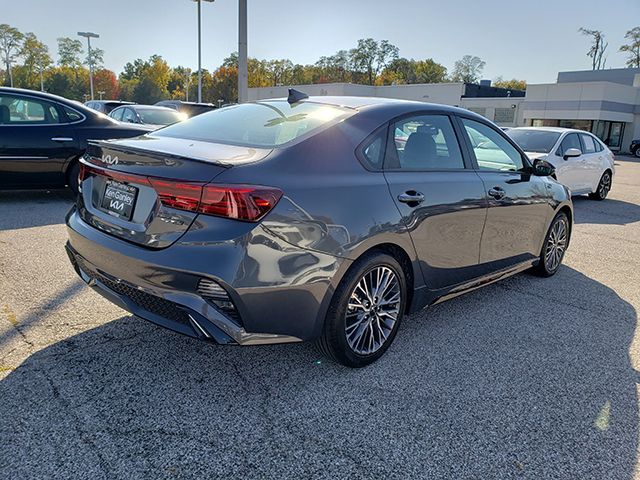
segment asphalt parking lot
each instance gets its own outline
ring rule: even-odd
[[[576,198],[573,240],[564,265],[555,277],[543,280],[524,274],[429,309],[406,319],[390,351],[379,361],[366,369],[352,370],[327,362],[307,344],[239,348],[214,346],[183,337],[133,317],[107,302],[77,279],[63,250],[66,235],[63,219],[73,200],[63,192],[3,192],[0,200],[0,478],[252,478],[510,478],[623,479],[638,478],[640,333],[637,328],[640,300],[640,161],[618,156],[613,189],[605,202]]]

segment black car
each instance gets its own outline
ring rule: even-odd
[[[157,106],[162,106],[174,109],[181,113],[183,113],[190,117],[198,115],[213,110],[217,108],[214,104],[208,103],[187,102],[178,100],[163,100],[154,104]]]
[[[640,139],[636,139],[631,142],[630,148],[630,152],[635,156],[640,158]]]
[[[78,160],[85,152],[88,139],[128,138],[144,134],[147,130],[140,127],[124,125],[77,102],[71,101],[58,96],[34,91],[1,87],[0,92],[0,189],[47,188],[58,188],[68,185],[76,192],[77,184]]]
[[[118,107],[128,105],[135,105],[135,102],[131,102],[116,100],[92,100],[84,103],[84,105],[92,109],[105,114],[109,114],[113,110]]]

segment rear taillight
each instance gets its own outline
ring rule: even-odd
[[[258,221],[274,208],[284,193],[277,188],[261,186],[232,184],[226,185],[189,182],[124,173],[92,166],[81,162],[79,178],[80,183],[90,175],[98,175],[126,183],[150,186],[155,190],[161,203],[167,207],[199,213],[247,221]]]
[[[277,204],[283,194],[280,190],[268,187],[244,185],[221,185],[209,184],[204,186],[198,211],[201,213],[243,220],[254,221],[259,220]]]

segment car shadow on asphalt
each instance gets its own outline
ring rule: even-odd
[[[0,230],[36,227],[63,223],[66,215],[75,200],[73,195],[67,188],[57,190],[18,190],[0,191],[0,211],[11,211],[15,213],[9,218],[5,215],[0,216]],[[25,212],[21,215],[14,212]],[[7,223],[10,219],[11,223]]]
[[[608,198],[602,201],[591,200],[586,196],[576,196],[572,198],[574,209],[574,222],[577,224],[599,224],[626,225],[640,221],[640,205],[615,199]]]
[[[375,477],[418,478],[565,478],[626,480],[633,478],[638,444],[638,375],[628,360],[637,322],[637,311],[610,288],[564,266],[554,278],[540,280],[523,274],[407,317],[393,345],[380,361],[361,370],[350,370],[324,360],[307,344],[248,347],[226,347],[207,344],[156,327],[128,315],[35,352],[0,382],[2,449],[0,476],[18,478],[78,477],[105,478],[187,478],[206,477],[295,478]]]

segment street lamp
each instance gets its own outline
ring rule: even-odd
[[[93,60],[91,54],[91,47],[90,38],[99,38],[98,34],[90,32],[78,32],[77,35],[83,37],[87,38],[88,46],[89,75],[90,79],[90,94],[91,100],[94,100],[94,94],[93,73]]]
[[[191,0],[197,2],[198,27],[198,102],[202,102],[202,80],[201,57],[201,4],[202,0]],[[215,0],[203,0],[212,4]]]
[[[248,101],[248,68],[247,45],[247,0],[239,0],[239,18],[238,41],[238,102],[243,103]]]

